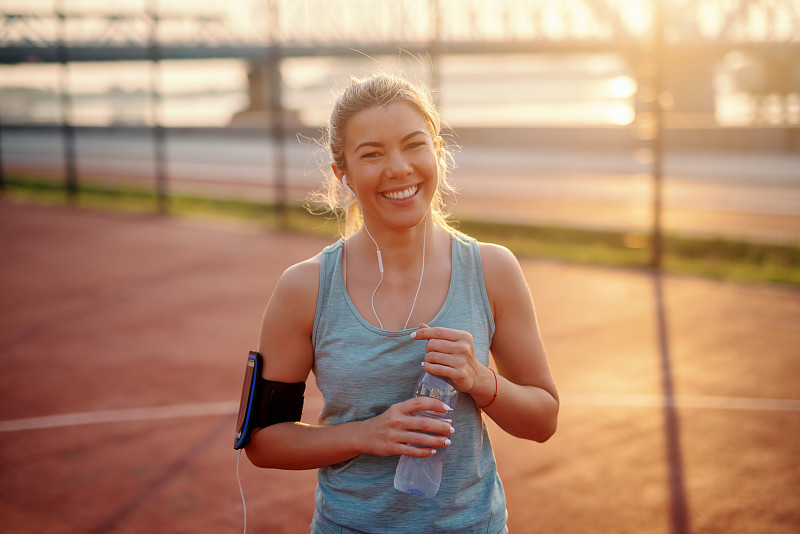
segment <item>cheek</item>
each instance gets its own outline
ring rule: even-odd
[[[419,169],[423,169],[428,173],[434,171],[438,172],[439,166],[439,160],[435,154],[431,152],[427,152],[415,155],[413,162]]]
[[[428,172],[435,178],[437,182],[438,182],[444,170],[441,160],[437,157],[433,156],[427,165]]]

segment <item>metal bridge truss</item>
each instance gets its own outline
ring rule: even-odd
[[[506,0],[491,2],[479,0],[265,0],[244,16],[232,12],[172,13],[165,10],[157,12],[3,12],[0,16],[0,63],[59,62],[58,48],[69,48],[69,61],[99,61],[150,58],[149,51],[157,42],[161,59],[233,57],[263,59],[265,50],[279,45],[284,56],[351,55],[354,48],[370,53],[395,53],[402,48],[416,53],[435,47],[441,53],[583,52],[636,50],[652,38],[656,2],[662,2],[665,45],[674,48],[701,48],[705,50],[800,48],[800,0]]]

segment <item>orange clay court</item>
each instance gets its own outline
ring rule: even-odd
[[[248,350],[255,347],[262,311],[282,269],[317,252],[331,240],[294,234],[282,234],[239,224],[101,213],[0,202],[0,533],[234,533],[243,531],[242,505],[235,474],[234,419]],[[800,291],[773,286],[746,285],[675,276],[657,277],[645,271],[598,268],[527,259],[521,261],[533,294],[548,355],[562,398],[559,431],[545,444],[519,441],[489,425],[507,495],[510,533],[798,533],[800,525]],[[306,533],[313,510],[314,472],[258,471],[243,458],[240,472],[247,502],[248,532]],[[311,379],[303,419],[313,423],[322,404]]]

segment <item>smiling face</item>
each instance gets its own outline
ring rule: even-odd
[[[438,186],[437,143],[432,136],[426,120],[414,105],[402,100],[383,106],[372,107],[353,114],[346,126],[343,140],[344,170],[334,165],[333,169],[339,179],[346,173],[349,186],[355,191],[362,208],[363,215],[371,229],[378,224],[395,229],[412,227],[422,222]]]

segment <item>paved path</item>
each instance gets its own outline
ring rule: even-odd
[[[466,143],[456,155],[452,181],[460,193],[460,200],[451,208],[456,217],[644,232],[652,227],[652,182],[650,165],[637,160],[637,153],[624,148],[558,150],[538,146]],[[798,244],[800,238],[800,155],[796,152],[757,152],[671,151],[664,155],[664,228],[672,233]],[[172,192],[275,201],[275,151],[266,138],[209,131],[192,133],[169,132],[166,148],[170,186]],[[77,168],[82,182],[131,183],[141,187],[154,186],[153,141],[148,131],[108,130],[80,131],[76,137]],[[63,150],[60,130],[11,129],[3,132],[3,163],[8,172],[23,171],[63,176]],[[290,138],[285,144],[287,197],[301,203],[311,191],[319,187],[323,169],[329,168],[325,154],[315,140]]]
[[[37,533],[242,532],[242,511],[235,473],[233,419],[247,350],[255,346],[261,313],[277,277],[286,266],[314,253],[327,243],[324,239],[270,232],[243,225],[93,213],[77,210],[0,203],[0,532]],[[544,445],[520,441],[490,426],[507,494],[511,533],[795,533],[800,523],[800,404],[800,292],[767,286],[730,284],[677,276],[658,278],[641,271],[584,267],[542,260],[524,260],[522,266],[533,293],[553,372],[563,397],[559,431]],[[248,532],[305,533],[313,510],[314,472],[261,471],[243,461],[240,470],[248,505]],[[313,422],[322,402],[312,385],[303,418]]]

